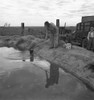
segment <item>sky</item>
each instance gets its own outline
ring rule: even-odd
[[[10,24],[12,26],[20,26],[23,21],[25,24],[25,26],[43,26],[45,21],[47,21],[51,22],[56,23],[56,19],[60,19],[60,25],[63,26],[66,21],[66,25],[69,26],[74,26],[79,22],[81,22],[81,17],[84,16],[89,16],[94,15],[94,0],[0,0],[0,26],[4,25],[6,23]]]

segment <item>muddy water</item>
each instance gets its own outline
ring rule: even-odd
[[[8,48],[5,47],[1,48],[0,49],[0,74],[1,72],[0,79],[0,100],[94,100],[94,93],[88,90],[79,80],[67,73],[66,74],[63,70],[61,71],[60,69],[60,73],[59,84],[57,85],[52,86],[47,89],[46,87],[45,89],[46,80],[45,71],[43,70],[49,70],[49,62],[48,62],[44,60],[40,61],[38,58],[37,60],[35,59],[33,63],[30,62],[28,58],[29,58],[29,54],[26,50],[26,52],[21,52],[16,50],[12,48]],[[22,60],[22,59],[27,59],[24,63]]]

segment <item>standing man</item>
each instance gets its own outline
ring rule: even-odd
[[[57,40],[59,39],[57,39],[58,37],[57,33],[58,35],[58,30],[57,25],[56,27],[53,23],[49,23],[47,20],[44,24],[46,31],[46,40],[48,37],[48,32],[50,36],[50,40],[51,44],[50,48],[54,48],[58,47],[58,45]]]
[[[88,41],[88,50],[90,50],[94,51],[94,27],[91,27],[90,30],[90,32],[89,32],[87,37]]]

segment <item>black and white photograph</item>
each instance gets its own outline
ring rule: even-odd
[[[94,100],[94,0],[0,0],[0,100]]]

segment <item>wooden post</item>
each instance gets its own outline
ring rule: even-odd
[[[59,19],[56,19],[56,25],[59,29],[60,25]]]
[[[57,30],[57,47],[59,44],[59,30],[60,24],[59,19],[56,19],[56,25],[58,29]]]
[[[32,49],[30,49],[30,60],[31,62],[34,61],[34,50]]]
[[[24,35],[24,23],[21,23],[21,35]]]

